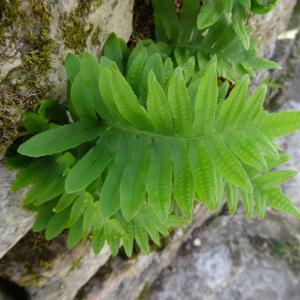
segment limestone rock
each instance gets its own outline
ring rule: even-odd
[[[65,99],[66,83],[66,77],[62,63],[67,53],[88,51],[98,56],[107,36],[113,31],[127,41],[132,31],[132,14],[133,0],[65,0],[53,1],[49,0],[35,1],[26,0],[20,1],[13,1],[3,0],[0,4],[0,158],[13,140],[21,134],[19,127],[20,120],[24,111],[33,109],[41,98]]]

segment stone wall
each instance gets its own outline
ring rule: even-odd
[[[80,245],[71,251],[66,249],[64,234],[50,242],[45,242],[42,235],[27,233],[32,225],[32,216],[21,209],[20,199],[22,195],[14,194],[10,191],[9,184],[15,176],[0,163],[0,234],[1,238],[0,247],[0,277],[5,277],[25,287],[32,299],[41,299],[50,300],[54,299],[73,300],[80,287],[85,286],[77,295],[77,299],[134,299],[151,284],[162,270],[171,264],[181,245],[189,236],[192,229],[206,222],[212,215],[200,207],[195,213],[195,220],[192,225],[175,232],[164,249],[154,252],[149,256],[138,256],[129,261],[119,257],[109,259],[110,253],[106,247],[98,257],[92,253],[89,242]],[[79,52],[86,49],[99,55],[99,48],[111,30],[115,31],[127,40],[131,30],[131,18],[132,0],[74,1],[26,1],[16,1],[17,11],[16,33],[12,23],[7,23],[9,30],[4,34],[0,32],[0,64],[1,68],[0,79],[0,97],[6,97],[0,100],[0,133],[2,151],[20,133],[17,125],[24,110],[33,109],[40,98],[53,96],[57,99],[64,99],[65,89],[65,77],[62,66],[63,58],[68,50]],[[36,58],[35,54],[42,50],[34,48],[36,44],[26,48],[22,40],[24,33],[21,22],[18,18],[31,19],[36,15],[35,22],[41,22],[37,8],[52,15],[45,23],[34,26],[36,37],[41,37],[43,25],[47,28],[47,36],[57,44],[51,47],[50,56],[45,58],[51,62],[46,69],[36,66],[40,79],[37,87],[31,72],[27,72],[27,63],[35,65],[36,61],[32,57],[27,62],[28,54]],[[281,0],[276,10],[266,17],[255,19],[258,35],[264,38],[262,50],[270,55],[273,51],[277,36],[284,30],[296,0],[291,1]],[[20,46],[16,41],[8,45],[8,32],[11,32],[11,36],[21,40]],[[67,34],[73,32],[72,36],[77,39],[73,44]],[[31,3],[39,3],[40,6],[33,8]],[[84,23],[80,22],[75,17],[84,18]],[[7,2],[0,0],[0,6]],[[27,81],[35,85],[27,85]],[[96,273],[95,278],[89,280]],[[8,10],[12,16],[13,11]],[[10,51],[8,47],[15,50]]]

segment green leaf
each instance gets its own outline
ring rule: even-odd
[[[215,116],[217,105],[218,95],[217,80],[216,65],[215,61],[210,64],[200,82],[198,90],[195,101],[194,113],[194,117],[193,128],[196,133],[203,134],[212,133],[213,127],[215,120]]]
[[[205,204],[205,206],[212,210],[214,205],[215,199],[216,193],[215,195],[216,187],[216,171],[214,166],[211,161],[208,153],[206,148],[202,144],[198,142],[199,143],[192,143],[189,148],[189,155],[190,163],[193,174],[194,182],[197,195],[201,201]]]
[[[232,19],[233,27],[237,35],[241,41],[246,50],[248,50],[250,47],[251,46],[250,41],[250,37],[248,31],[246,27],[247,18],[245,10],[241,7],[236,7],[238,8],[234,9]],[[247,0],[248,2],[250,1],[248,0]]]
[[[111,161],[112,159],[112,154],[105,145],[101,143],[101,137],[99,142],[92,148],[89,151],[82,159],[80,159],[67,176],[65,186],[67,193],[73,193],[82,190],[92,183],[95,179],[101,175]]]
[[[45,204],[39,207],[38,212],[38,214],[33,226],[33,232],[39,232],[47,228],[48,225],[54,214],[53,211],[53,206],[55,205],[55,201],[51,201],[51,202]]]
[[[173,74],[170,80],[168,92],[168,99],[171,110],[173,115],[174,129],[176,133],[181,134],[190,132],[192,119],[191,103],[186,85],[183,76],[181,68],[177,68]]]
[[[227,204],[229,211],[230,215],[234,215],[236,213],[238,206],[238,192],[237,188],[233,185],[229,183],[228,182],[225,186],[226,195],[227,199]]]
[[[198,0],[188,0],[184,1],[180,17],[179,24],[179,34],[178,40],[179,44],[183,44],[184,45],[190,42],[193,36],[194,31],[196,30],[195,25],[197,21],[197,16],[200,8]]]
[[[270,188],[267,192],[265,192],[268,198],[267,199],[267,204],[271,206],[273,208],[280,211],[288,214],[297,218],[300,218],[300,213],[299,211],[293,202],[285,195],[282,192],[279,188],[273,187],[274,188]]]
[[[63,230],[67,228],[68,223],[68,219],[70,211],[68,210],[64,210],[64,211],[54,214],[47,226],[46,233],[45,232],[46,240],[51,240],[60,234]]]
[[[113,101],[122,117],[129,123],[133,126],[141,129],[148,130],[152,130],[153,127],[146,111],[143,107],[139,105],[137,98],[130,86],[123,76],[118,72],[113,69],[109,71],[108,70],[104,71],[103,76],[106,76],[108,83],[111,87],[109,94],[105,95],[102,95],[104,99],[106,101]],[[100,84],[100,90],[102,85]],[[111,99],[105,99],[109,97]]]
[[[147,231],[142,227],[135,223],[135,238],[138,245],[142,252],[147,255],[148,254],[150,253],[149,242]]]
[[[127,47],[125,43],[122,39],[118,38],[115,33],[111,33],[106,42],[103,51],[104,55],[115,62],[116,62],[122,72],[124,68],[123,63],[124,56],[125,56],[127,51]]]
[[[247,192],[252,192],[252,186],[248,176],[246,172],[241,164],[238,160],[228,148],[222,140],[217,138],[215,138],[205,142],[205,144],[212,161],[221,174],[231,183],[239,187],[243,190]]]
[[[161,25],[160,31],[163,31],[168,39],[174,41],[176,40],[178,33],[178,19],[173,1],[171,0],[163,0],[165,1],[157,0],[152,0],[152,4],[154,8],[155,12],[156,27],[160,27]]]
[[[173,132],[173,122],[171,110],[169,105],[167,96],[161,86],[158,82],[153,72],[150,72],[148,82],[148,89],[147,108],[149,115],[149,117],[157,131],[159,132],[168,134]]]
[[[79,122],[63,126],[40,133],[34,136],[21,145],[18,149],[18,151],[20,154],[32,157],[38,157],[58,153],[75,147],[84,143],[92,140],[98,137],[102,133],[102,128],[101,124],[97,123],[90,122],[84,121],[79,121]]]
[[[72,226],[69,231],[67,241],[67,246],[70,250],[71,249],[77,245],[81,240],[82,236],[82,225],[83,219],[81,216]]]
[[[172,158],[174,171],[174,197],[177,204],[179,208],[185,216],[190,217],[192,213],[194,197],[194,188],[193,177],[191,169],[189,162],[187,150],[185,145],[179,142],[175,143],[170,143],[170,150]]]
[[[120,247],[120,242],[121,238],[124,234],[123,228],[122,228],[120,224],[116,219],[113,219],[108,222],[108,223],[104,225],[104,230],[106,239],[111,249],[112,255],[113,256],[117,255],[118,251]]]
[[[72,86],[71,91],[71,100],[74,108],[77,114],[81,119],[92,120],[97,118],[96,113],[103,115],[103,109],[101,105],[100,97],[100,93],[98,88],[98,84],[100,73],[100,66],[95,58],[91,55],[87,53],[83,53],[81,56],[80,65],[80,71],[75,80]]]
[[[95,230],[94,229],[92,241],[93,250],[95,254],[99,254],[102,250],[104,246],[105,242],[105,237],[103,228]]]
[[[73,82],[77,74],[79,73],[80,69],[80,59],[76,55],[72,53],[68,53],[64,62],[67,74],[68,79],[70,83],[74,83]]]
[[[217,132],[222,130],[231,128],[235,128],[235,121],[238,117],[245,104],[245,99],[247,96],[248,87],[249,83],[249,78],[250,77],[246,76],[239,82],[231,92],[229,96],[226,101],[224,101],[221,107],[219,114],[217,118],[217,122],[216,126]]]
[[[34,161],[29,164],[26,168],[22,168],[14,182],[11,187],[13,191],[17,191],[25,187],[37,179],[45,173],[45,169],[42,167],[46,164],[49,163],[49,160],[45,159],[42,160]]]
[[[57,204],[53,210],[53,212],[58,213],[62,212],[64,210],[70,206],[78,196],[78,193],[74,193],[70,194],[63,194],[60,198]]]
[[[197,20],[197,26],[199,30],[204,29],[213,25],[217,22],[220,17],[222,13],[222,6],[220,1],[218,0],[211,0],[206,2],[206,4],[202,6]]]
[[[165,221],[168,217],[170,210],[171,204],[172,186],[172,173],[173,175],[172,163],[167,145],[164,143],[153,140],[153,144],[148,175],[146,188],[148,195],[148,200],[149,204],[153,209],[158,217],[161,221]]]
[[[262,220],[264,219],[266,210],[267,202],[267,198],[265,194],[258,188],[256,188],[254,194],[255,207],[256,213],[259,219]]]
[[[250,219],[253,217],[254,211],[254,198],[252,193],[246,193],[242,191],[241,190],[242,201],[246,215],[247,218]]]
[[[88,193],[82,193],[81,195],[77,197],[73,203],[68,221],[68,224],[71,228],[83,214],[87,207],[89,198]]]
[[[140,90],[141,82],[140,83],[143,74],[143,70],[148,60],[148,55],[147,51],[145,47],[141,47],[140,49],[136,48],[135,52],[133,52],[129,58],[127,72],[126,77],[134,92],[138,95]]]
[[[251,0],[239,0],[240,4],[242,5],[244,9],[249,10],[250,10],[251,6]]]
[[[48,124],[47,120],[46,120],[37,114],[32,112],[26,112],[24,115],[24,119],[22,122],[22,123],[28,132],[32,134],[41,132],[42,131],[48,128]]]
[[[224,11],[227,13],[231,13],[231,12],[233,8],[233,6],[235,2],[235,0],[221,0],[223,7]]]
[[[266,162],[263,156],[260,152],[258,146],[257,148],[256,144],[249,141],[249,137],[250,133],[247,135],[243,133],[244,134],[233,134],[225,138],[225,141],[235,155],[244,163],[260,171],[263,171],[267,166]]]
[[[114,160],[113,166],[108,173],[105,180],[100,194],[102,213],[103,218],[108,218],[114,214],[120,207],[120,184],[123,172],[131,155],[135,145],[135,141],[136,137],[133,135],[124,135],[120,142],[118,150]]]
[[[68,116],[66,111],[66,107],[56,101],[50,100],[42,100],[40,103],[40,108],[39,106],[38,112],[39,116],[47,120],[55,123],[56,124],[63,125],[69,122],[68,120]]]
[[[120,199],[121,209],[122,213],[126,220],[131,220],[140,210],[142,205],[145,200],[146,180],[148,172],[150,151],[151,143],[149,139],[143,137],[139,137],[136,142],[135,151],[135,155],[131,157],[126,166],[122,175],[120,186]]]
[[[257,14],[263,14],[267,13],[273,9],[276,5],[278,0],[271,0],[265,1],[253,0],[252,2],[251,11]]]
[[[259,185],[262,189],[266,189],[271,187],[273,186],[277,186],[294,177],[297,175],[297,172],[293,171],[285,170],[281,171],[275,171],[269,172],[259,176],[254,179],[255,183]]]
[[[300,112],[296,111],[284,111],[286,112],[273,113],[269,114],[265,113],[264,115],[261,119],[260,127],[261,129],[264,133],[265,134],[270,137],[278,137],[285,136],[291,134],[300,129]]]

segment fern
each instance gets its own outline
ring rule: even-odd
[[[269,1],[267,5],[263,1],[215,0],[206,1],[201,7],[198,0],[187,0],[185,1],[180,15],[178,17],[172,0],[161,1],[159,0],[152,0],[155,11],[156,31],[156,39],[168,45],[168,56],[171,52],[178,65],[182,65],[192,56],[196,57],[198,68],[204,69],[214,55],[218,57],[218,75],[235,82],[243,75],[247,74],[254,75],[256,70],[267,69],[275,69],[280,67],[277,64],[265,58],[261,57],[257,54],[257,40],[251,37],[252,29],[245,25],[250,11],[254,13],[265,13],[272,9],[275,5],[277,1]]]
[[[261,1],[253,0],[210,0],[205,3],[201,8],[200,12],[197,18],[197,25],[198,29],[205,29],[215,24],[220,19],[224,17],[232,24],[233,29],[238,37],[242,43],[245,49],[249,50],[251,42],[249,32],[248,32],[246,23],[247,23],[248,16],[251,12],[258,14],[264,14],[268,12],[273,9],[277,2],[277,0],[268,1],[260,0]]]
[[[263,219],[267,206],[300,218],[298,210],[278,186],[296,174],[290,171],[272,171],[285,160],[274,143],[275,138],[292,133],[300,128],[300,112],[267,113],[262,108],[267,89],[263,85],[250,95],[248,93],[249,77],[243,77],[224,100],[223,88],[228,89],[218,79],[216,57],[211,61],[200,77],[186,76],[186,68],[174,65],[165,55],[152,54],[149,48],[141,45],[126,58],[126,51],[109,53],[110,58],[102,57],[99,62],[87,53],[78,58],[69,54],[66,64],[69,80],[73,121],[69,125],[64,118],[62,124],[51,124],[51,119],[44,119],[45,111],[29,115],[44,121],[36,123],[40,132],[23,143],[18,150],[22,159],[11,158],[8,163],[21,170],[13,186],[15,191],[29,185],[30,189],[23,202],[27,208],[38,213],[33,231],[46,230],[46,239],[52,239],[65,229],[69,229],[68,246],[72,247],[92,234],[94,251],[100,252],[106,240],[115,256],[122,245],[127,255],[132,255],[134,240],[144,253],[149,253],[149,239],[159,245],[161,235],[167,235],[170,229],[187,223],[191,218],[195,199],[212,211],[219,210],[225,193],[230,213],[235,213],[240,198],[249,219],[255,213]],[[87,88],[86,84],[90,90],[78,105],[78,93]],[[122,43],[119,39],[112,43]]]
[[[160,246],[160,235],[167,236],[170,230],[190,222],[195,201],[202,203],[209,211],[219,211],[225,195],[230,214],[235,214],[240,201],[249,219],[255,214],[262,220],[268,206],[298,218],[300,213],[293,203],[280,189],[280,184],[296,175],[294,171],[279,171],[273,170],[288,160],[279,150],[275,143],[276,138],[293,133],[300,128],[300,112],[268,113],[262,109],[267,87],[262,85],[249,96],[249,75],[259,68],[277,68],[276,64],[257,56],[255,42],[251,38],[249,28],[245,27],[246,14],[250,11],[257,13],[265,13],[275,5],[276,0],[265,1],[259,0],[248,1],[236,0],[208,1],[200,7],[199,0],[186,0],[179,16],[171,0],[160,1],[152,0],[155,12],[157,42],[142,39],[132,51],[114,33],[109,37],[99,61],[88,53],[83,53],[79,57],[70,53],[65,60],[66,71],[68,78],[68,106],[47,100],[42,101],[39,111],[26,113],[24,117],[24,125],[31,137],[18,147],[19,155],[7,157],[7,165],[20,171],[12,187],[14,191],[27,187],[28,191],[23,201],[24,206],[38,215],[32,230],[36,232],[45,230],[46,239],[53,239],[64,230],[68,231],[67,245],[71,248],[91,236],[94,252],[99,253],[107,241],[114,256],[122,246],[127,256],[131,256],[136,245],[146,254],[150,252],[150,242]]]

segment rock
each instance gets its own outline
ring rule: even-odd
[[[66,76],[62,64],[67,52],[78,52],[88,51],[98,56],[106,38],[113,31],[127,41],[132,31],[132,14],[133,0],[89,0],[83,1],[79,0],[53,1],[49,0],[37,1],[24,0],[20,1],[1,0],[0,25],[0,157],[4,155],[5,150],[20,133],[19,124],[24,111],[33,109],[41,99],[48,98],[65,100],[66,86]]]
[[[94,255],[91,245],[89,241],[82,243],[72,250],[68,250],[66,246],[66,234],[61,235],[52,241],[46,242],[43,234],[37,234],[29,233],[19,242],[17,246],[9,251],[0,262],[0,276],[9,279],[17,284],[26,288],[31,300],[38,300],[42,299],[49,300],[57,299],[64,300],[72,300],[81,286],[85,284],[95,272],[107,262],[110,256],[110,250],[106,245],[100,255]]]
[[[298,0],[288,0],[290,1],[283,0],[279,0],[275,8],[269,13],[262,16],[258,15],[251,19],[251,23],[255,28],[255,36],[260,39],[260,45],[259,47],[266,57],[270,58],[273,56],[279,34],[283,33],[286,29],[296,4]]]
[[[33,218],[32,214],[24,210],[21,204],[21,200],[24,195],[24,191],[19,193],[16,193],[11,190],[11,184],[15,178],[15,174],[7,169],[4,165],[0,162],[0,228],[0,235],[1,239],[0,246],[0,258],[2,258],[5,253],[29,231],[31,227],[33,222]]]
[[[300,265],[297,261],[299,253],[299,242],[282,219],[276,215],[270,213],[264,221],[246,221],[242,213],[234,217],[220,216],[217,228],[213,223],[193,231],[193,239],[199,238],[204,242],[200,248],[192,247],[189,242],[184,245],[170,267],[165,269],[155,283],[147,292],[143,299],[152,300],[175,300],[179,299],[194,300],[221,300],[284,299],[298,300],[300,293]]]

